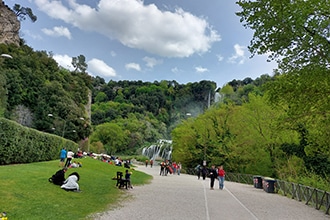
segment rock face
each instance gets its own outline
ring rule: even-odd
[[[20,41],[19,34],[20,26],[20,22],[17,18],[16,14],[2,1],[0,4],[0,44],[2,43],[6,44],[10,44],[12,43],[18,46]]]

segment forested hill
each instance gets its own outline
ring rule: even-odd
[[[129,113],[136,113],[143,114],[148,113],[155,117],[159,121],[164,123],[168,126],[175,124],[178,120],[185,119],[190,114],[195,116],[204,112],[208,108],[209,103],[213,103],[216,86],[216,83],[209,81],[204,81],[185,84],[180,84],[175,81],[148,82],[136,81],[111,81],[106,84],[102,78],[96,77],[93,81],[93,101],[92,121],[95,126],[105,122],[109,122],[117,118],[127,118]],[[109,108],[104,108],[104,105],[109,105]]]
[[[216,83],[211,81],[204,81],[181,84],[175,81],[146,82],[138,81],[114,81],[106,82],[101,77],[90,77],[86,71],[86,64],[83,54],[73,58],[72,63],[77,68],[73,71],[60,68],[50,53],[43,51],[35,51],[23,42],[21,46],[0,44],[0,54],[10,54],[13,58],[0,57],[1,94],[0,111],[2,116],[14,120],[23,125],[47,132],[63,136],[72,140],[78,141],[90,136],[93,130],[98,131],[97,126],[106,123],[112,123],[119,127],[120,132],[115,135],[122,133],[126,140],[119,142],[122,138],[117,138],[118,146],[124,145],[131,149],[136,149],[146,143],[152,143],[161,138],[171,138],[170,134],[174,127],[183,120],[201,114],[215,102],[215,92],[223,93],[224,97],[234,100],[239,103],[246,99],[249,92],[261,89],[260,85],[270,80],[270,76],[263,76],[255,80],[249,78],[242,80],[234,80],[222,89],[217,87]],[[110,149],[110,142],[103,140],[103,146],[100,150],[108,147]],[[120,146],[119,150],[127,150]]]

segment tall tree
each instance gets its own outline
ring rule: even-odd
[[[253,1],[247,0],[240,0],[236,3],[242,7],[242,11],[235,13],[241,17],[241,21],[245,27],[250,28],[255,31],[249,49],[252,54],[266,54],[271,53],[269,58],[274,59],[282,59],[282,68],[299,68],[307,64],[314,63],[329,67],[330,63],[330,30],[329,26],[330,12],[330,1],[326,0],[311,0],[307,1],[303,0],[257,0]]]
[[[22,7],[21,5],[17,4],[15,4],[13,8],[13,10],[16,14],[16,15],[21,21],[26,19],[26,17],[29,17],[32,22],[35,22],[37,20],[37,16],[33,14],[33,12],[31,8],[27,7]]]
[[[79,71],[83,73],[85,73],[87,69],[88,65],[87,66],[86,60],[84,55],[80,55],[77,57],[73,57],[72,60],[71,64],[72,64],[75,69],[74,71],[76,72]]]

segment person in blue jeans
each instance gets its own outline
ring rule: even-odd
[[[218,167],[218,175],[219,185],[219,189],[221,189],[221,191],[224,187],[225,174],[225,170],[224,170],[222,165]]]
[[[67,156],[66,148],[62,148],[60,152],[60,167],[64,167],[64,162]]]

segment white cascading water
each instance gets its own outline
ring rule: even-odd
[[[165,160],[171,160],[172,148],[172,140],[168,140],[160,139],[157,143],[148,147],[143,148],[142,153],[142,155],[146,156],[151,160],[156,160],[157,158],[161,158]]]

